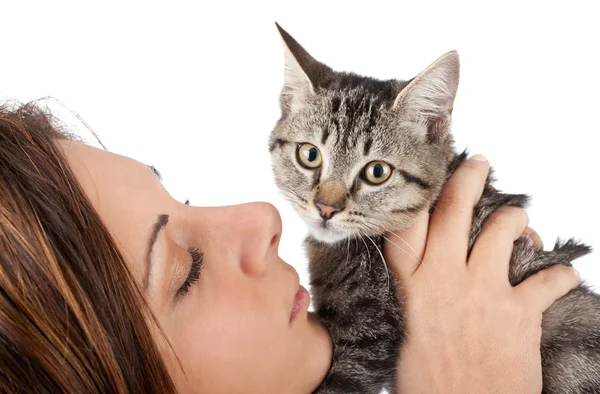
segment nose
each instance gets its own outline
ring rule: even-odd
[[[218,253],[235,264],[248,276],[259,277],[268,271],[273,262],[279,261],[278,256],[278,248],[281,237],[282,227],[281,218],[277,209],[270,203],[250,203],[233,206],[216,208],[220,212],[214,212],[215,221],[219,223],[213,229],[216,247],[221,249]]]
[[[328,220],[332,218],[335,213],[339,212],[345,208],[341,203],[336,202],[332,203],[327,203],[322,200],[315,200],[314,203],[318,210],[320,215],[324,220]]]

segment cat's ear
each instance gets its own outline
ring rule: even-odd
[[[288,114],[296,111],[303,105],[307,98],[315,94],[315,88],[324,77],[329,74],[332,70],[328,67],[317,61],[290,35],[276,23],[278,29],[284,44],[285,50],[285,63],[284,86],[281,92],[281,106],[284,114]]]
[[[427,131],[427,136],[430,141],[437,141],[449,135],[452,109],[459,82],[459,57],[457,51],[451,51],[440,57],[404,87],[396,97],[393,107],[404,117],[425,127]]]

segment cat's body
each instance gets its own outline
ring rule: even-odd
[[[388,271],[382,257],[382,235],[385,231],[409,227],[418,213],[431,207],[447,178],[467,155],[455,153],[450,130],[450,116],[458,82],[458,57],[456,53],[448,53],[411,81],[381,81],[352,74],[336,72],[316,61],[288,34],[280,29],[287,49],[285,85],[281,95],[282,115],[271,137],[270,149],[273,157],[276,182],[309,226],[311,233],[306,242],[314,303],[317,312],[331,333],[334,343],[333,363],[328,375],[316,392],[320,394],[363,393],[379,393],[384,386],[392,392],[398,352],[404,339],[404,323],[401,302],[395,299],[397,282]],[[600,393],[600,297],[581,285],[548,309],[543,317],[542,354],[545,393]],[[509,279],[513,285],[543,268],[557,264],[569,265],[572,260],[589,252],[589,248],[571,241],[557,244],[553,251],[541,251],[520,238],[515,244],[511,261]],[[470,246],[480,230],[483,222],[496,208],[504,205],[525,206],[527,196],[503,194],[495,190],[490,175],[481,200],[475,208]],[[391,240],[401,246],[402,240]]]
[[[399,301],[394,297],[396,284],[383,264],[377,248],[382,251],[383,238],[375,236],[372,240],[350,239],[332,244],[321,243],[309,236],[306,241],[310,265],[311,287],[317,312],[334,339],[335,349],[332,368],[317,393],[379,393],[383,385],[392,393],[398,353],[404,338],[404,323]],[[544,314],[541,352],[544,365],[544,393],[600,393],[600,298],[582,286],[553,304]],[[588,248],[570,241],[555,245],[554,251],[541,251],[521,239],[515,243],[510,269],[510,281],[514,285],[543,268],[556,264],[569,264],[572,260],[589,252]],[[474,241],[484,220],[498,207],[505,205],[524,207],[526,200],[524,195],[509,195],[498,192],[488,182],[483,196],[475,210],[470,245]],[[392,239],[396,244],[403,245],[401,241]]]

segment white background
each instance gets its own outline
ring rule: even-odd
[[[412,1],[370,2],[305,1],[291,2],[230,1],[210,2],[96,2],[95,6],[83,2],[39,1],[1,1],[0,98],[24,101],[52,95],[85,119],[110,150],[153,164],[162,172],[167,189],[178,199],[190,198],[194,205],[224,205],[264,199],[277,205],[285,226],[279,254],[301,272],[303,284],[307,285],[306,262],[301,246],[306,227],[274,188],[266,140],[279,115],[278,98],[283,76],[283,49],[273,21],[277,21],[318,59],[339,70],[349,70],[381,78],[410,79],[447,50],[457,49],[461,57],[461,81],[454,111],[454,132],[460,149],[468,146],[472,153],[484,153],[496,168],[501,190],[532,194],[531,223],[549,248],[557,237],[576,236],[600,251],[599,215],[597,207],[600,119],[600,79],[598,2],[482,2],[469,3]],[[598,252],[576,262],[583,277],[596,286],[600,285],[600,260]],[[60,117],[88,136],[72,114],[62,110]]]

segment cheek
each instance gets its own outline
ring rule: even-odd
[[[273,376],[284,374],[286,369],[286,344],[289,340],[289,328],[282,323],[281,308],[269,300],[268,294],[255,287],[250,288],[239,283],[224,282],[213,288],[211,294],[197,294],[196,305],[181,316],[177,337],[174,341],[174,347],[184,367],[188,380],[197,392],[223,393],[238,392],[270,392]],[[209,286],[201,290],[207,292]]]
[[[314,180],[314,173],[319,170],[308,170],[300,168],[297,162],[295,151],[292,153],[284,153],[285,157],[279,157],[274,163],[273,169],[278,187],[289,187],[295,192],[301,194],[308,193]]]

